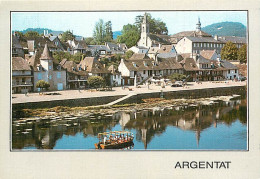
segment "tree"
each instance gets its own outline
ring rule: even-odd
[[[51,85],[47,82],[43,80],[39,80],[36,84],[36,88],[40,88],[40,92],[41,91],[44,89],[48,90],[48,89],[50,86]]]
[[[180,81],[186,79],[186,75],[185,75],[178,73],[173,73],[173,74],[169,76],[169,79],[172,81]]]
[[[111,21],[109,21],[105,23],[105,34],[104,41],[107,42],[111,42],[113,39],[112,25]]]
[[[25,35],[21,32],[17,31],[15,33],[18,37],[23,38],[24,36]]]
[[[79,52],[77,53],[73,55],[72,54],[71,60],[75,62],[76,63],[81,63],[79,62],[85,58],[85,54]]]
[[[239,48],[238,51],[238,60],[240,60],[240,62],[245,63],[247,63],[247,45],[245,44]]]
[[[96,45],[96,43],[93,37],[89,37],[85,39],[87,45]]]
[[[89,77],[87,81],[90,87],[98,88],[99,87],[103,86],[105,84],[105,80],[100,76],[93,76]]]
[[[28,31],[23,35],[28,38],[32,38],[39,37],[40,36],[38,32],[34,31]]]
[[[73,57],[72,56],[69,52],[58,51],[54,51],[53,54],[53,58],[58,61],[60,62],[61,60],[65,58],[69,60]]]
[[[61,41],[66,42],[69,40],[71,40],[75,39],[75,37],[72,32],[68,31],[67,31],[62,34]]]
[[[135,53],[131,50],[128,50],[125,54],[125,58],[128,59]]]
[[[151,14],[149,13],[145,14],[147,15],[147,23],[149,23],[149,29],[150,33],[155,34],[166,34],[166,35],[168,34],[168,30],[165,23],[160,19],[156,19],[152,18]],[[138,28],[140,34],[141,31],[141,25],[143,21],[144,16],[138,15],[140,16],[136,16],[135,20],[135,24]]]
[[[237,60],[238,54],[238,49],[235,44],[229,41],[228,41],[221,50],[221,59],[228,60]]]
[[[93,36],[94,39],[97,44],[102,44],[104,42],[105,32],[105,25],[103,20],[101,19],[99,19],[99,20],[95,25],[94,29]]]
[[[123,26],[122,35],[118,36],[118,39],[117,39],[119,43],[125,43],[128,48],[129,48],[136,45],[138,41],[140,38],[140,34],[138,30],[137,26],[129,24]]]

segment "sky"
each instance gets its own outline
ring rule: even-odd
[[[60,31],[73,30],[73,35],[79,35],[85,37],[90,37],[93,35],[93,31],[95,24],[99,19],[103,19],[105,21],[103,22],[112,21],[112,31],[118,31],[122,30],[123,26],[129,23],[134,24],[136,15],[143,15],[144,11],[132,11],[130,12],[12,12],[11,16],[12,26],[12,30],[24,30],[28,28],[46,28],[51,29],[55,31]],[[247,26],[247,11],[146,11],[151,14],[153,18],[160,19],[165,22],[168,29],[168,34],[174,34],[183,31],[191,30],[195,30],[198,17],[200,17],[201,25],[203,27],[214,23],[223,22],[239,22]]]

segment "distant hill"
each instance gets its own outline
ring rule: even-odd
[[[214,35],[225,36],[233,36],[246,37],[246,25],[245,27],[242,23],[236,22],[223,22],[219,23],[215,23],[202,28],[202,32],[203,31],[214,36]]]
[[[44,32],[44,30],[48,30],[48,33],[52,33],[52,34],[57,36],[57,35],[62,33],[65,31],[55,31],[51,29],[45,28],[27,28],[26,30],[20,31],[18,31],[23,33],[23,34],[29,31],[35,31],[39,33],[39,34],[43,34]],[[76,37],[80,37],[80,38],[83,36],[79,36],[74,34]],[[14,32],[13,30],[12,33]]]
[[[117,39],[117,35],[118,36],[122,35],[122,32],[120,31],[114,31],[113,34],[113,39]]]

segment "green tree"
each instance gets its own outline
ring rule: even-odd
[[[50,86],[51,85],[47,82],[43,80],[39,80],[36,84],[36,88],[40,88],[40,92],[41,91],[44,89],[48,90],[48,89]]]
[[[161,19],[157,19],[153,18],[152,17],[150,13],[146,13],[147,17],[147,21],[149,24],[149,29],[150,33],[155,34],[166,34],[166,35],[168,34],[168,30],[166,24],[167,23],[164,23]],[[143,21],[144,16],[140,15],[138,16],[136,16],[135,20],[135,24],[138,28],[140,34],[141,31],[141,25]]]
[[[54,51],[53,53],[53,57],[55,60],[60,62],[61,60],[65,58],[69,60],[73,57],[72,56],[69,52],[58,51]]]
[[[105,31],[105,25],[103,20],[102,19],[98,19],[100,20],[95,24],[93,35],[93,37],[94,39],[97,44],[102,44],[104,43]]]
[[[111,21],[109,21],[105,23],[105,34],[104,41],[107,42],[111,42],[113,39],[112,25]]]
[[[131,50],[128,50],[125,54],[125,58],[128,59],[135,53]]]
[[[118,39],[117,39],[119,43],[125,43],[128,48],[129,48],[136,45],[138,41],[140,38],[140,34],[138,30],[137,26],[129,24],[123,26],[122,35],[118,36]]]
[[[174,73],[168,77],[171,81],[180,81],[186,79],[186,75],[185,75],[178,73]]]
[[[69,40],[71,40],[75,39],[75,37],[72,32],[68,31],[67,31],[62,34],[61,41],[66,42]]]
[[[229,41],[228,41],[221,50],[221,59],[226,60],[237,60],[238,56],[238,49],[235,44]]]
[[[240,62],[245,63],[247,63],[247,45],[245,44],[239,48],[238,51],[238,60],[240,60]]]
[[[85,39],[87,45],[96,45],[96,43],[93,37],[89,37]]]
[[[39,37],[40,36],[38,32],[34,31],[28,31],[23,35],[28,38],[32,38]]]
[[[21,32],[17,31],[14,33],[21,38],[25,37],[23,36],[25,35]]]
[[[99,87],[103,86],[105,84],[105,80],[100,76],[93,76],[89,77],[87,81],[90,87],[98,88]]]
[[[77,53],[73,55],[72,54],[71,60],[75,62],[76,63],[80,63],[80,61],[84,59],[86,57],[85,54],[79,52]]]

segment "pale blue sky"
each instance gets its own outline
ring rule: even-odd
[[[12,12],[12,30],[24,30],[28,28],[48,28],[54,30],[62,30],[60,31],[73,30],[74,34],[86,37],[92,36],[95,23],[100,19],[103,19],[105,22],[110,20],[112,24],[113,31],[118,31],[122,30],[123,26],[129,23],[134,24],[136,15],[142,15],[145,13],[140,11],[138,12],[133,12]],[[239,22],[247,26],[247,11],[155,11],[148,11],[155,19],[159,18],[166,23],[168,28],[169,34],[173,34],[177,33],[181,31],[190,30],[195,30],[196,24],[199,16],[201,21],[202,27],[209,25],[213,23],[229,21],[234,22]]]

